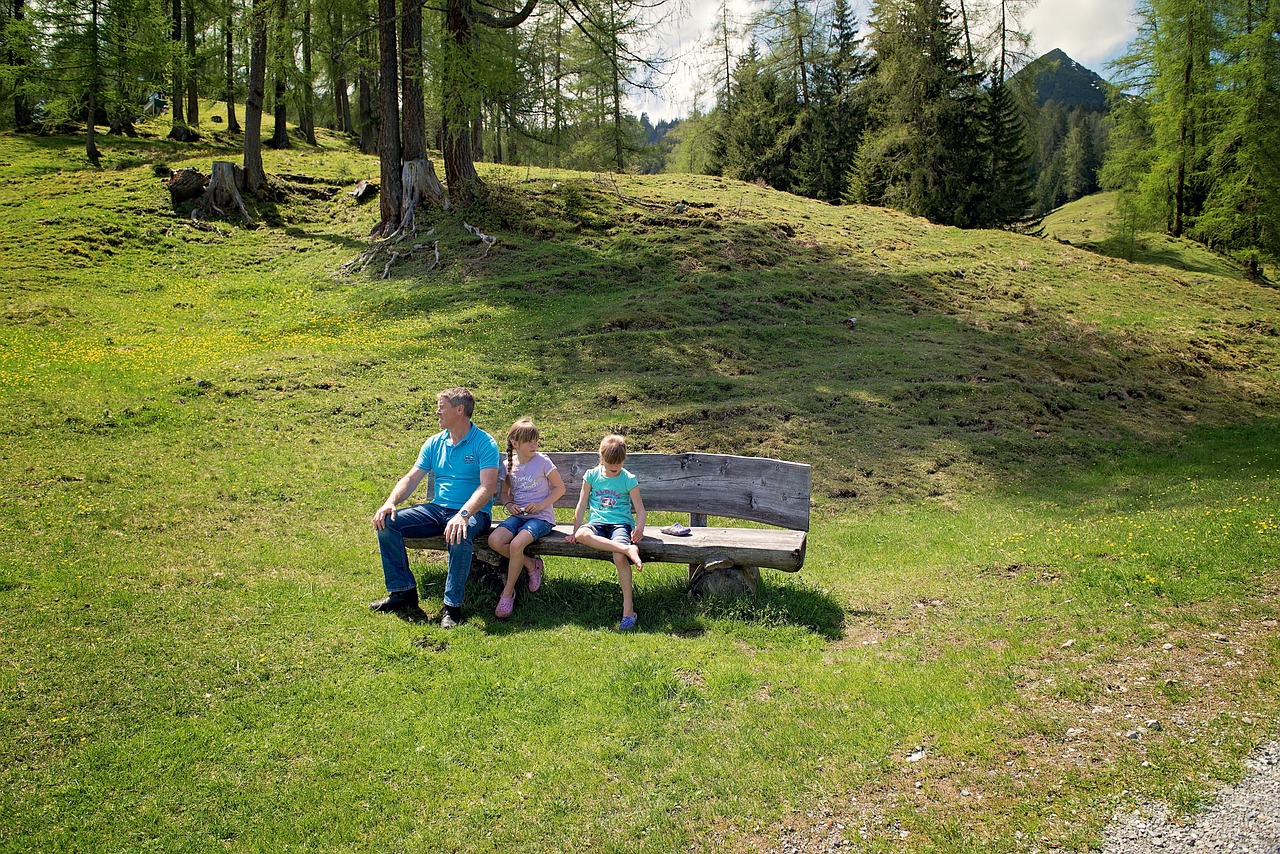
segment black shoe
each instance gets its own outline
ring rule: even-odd
[[[462,621],[461,612],[460,607],[445,605],[443,611],[440,624],[443,629],[452,629]]]
[[[407,612],[418,608],[419,599],[416,589],[412,590],[392,592],[384,598],[370,604],[369,608],[374,611],[385,613]]]

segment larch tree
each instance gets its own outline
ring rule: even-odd
[[[289,83],[291,77],[297,76],[294,72],[295,54],[293,47],[290,7],[289,0],[276,0],[275,20],[276,28],[271,62],[274,78],[273,110],[274,118],[273,134],[270,145],[276,149],[286,149],[291,147],[287,124]]]
[[[246,191],[256,196],[262,196],[267,185],[262,155],[261,127],[265,96],[265,83],[268,43],[268,11],[272,0],[252,0],[249,25],[250,39],[250,61],[245,106],[245,125],[243,155],[243,166]]]
[[[1223,67],[1215,111],[1218,118],[1208,143],[1208,173],[1214,178],[1201,209],[1188,235],[1214,248],[1243,250],[1250,255],[1249,272],[1258,275],[1255,249],[1280,256],[1280,126],[1280,3],[1275,0],[1234,0],[1224,11],[1227,36],[1220,54]]]
[[[1220,6],[1222,0],[1141,0],[1137,10],[1141,25],[1128,55],[1118,61],[1126,82],[1150,103],[1150,117],[1155,144],[1155,156],[1141,186],[1144,205],[1164,219],[1169,234],[1181,237],[1207,192],[1211,105],[1217,85],[1212,55],[1221,47],[1214,6]]]
[[[236,7],[236,0],[224,0],[224,15],[222,23],[224,40],[223,64],[224,80],[224,99],[227,106],[227,131],[233,134],[240,133],[242,129],[237,118],[235,107],[236,91],[235,29],[234,22]]]

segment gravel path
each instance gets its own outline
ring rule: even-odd
[[[1231,852],[1235,854],[1280,854],[1280,741],[1263,746],[1261,751],[1246,762],[1250,772],[1240,783],[1222,790],[1213,804],[1197,816],[1193,824],[1182,825],[1171,819],[1168,808],[1163,805],[1152,805],[1143,811],[1121,813],[1107,831],[1102,854],[1170,854],[1174,852]]]

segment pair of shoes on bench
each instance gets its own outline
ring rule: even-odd
[[[618,626],[618,631],[633,631],[636,627],[638,616],[637,614],[623,616]]]

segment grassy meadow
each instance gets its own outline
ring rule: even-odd
[[[265,155],[278,195],[251,207],[258,229],[227,220],[201,230],[171,204],[156,169],[240,159],[226,139],[184,147],[156,138],[99,138],[104,168],[88,169],[79,138],[0,135],[0,552],[0,849],[11,851],[741,851],[754,850],[1087,851],[1112,815],[1160,799],[1188,812],[1243,772],[1241,758],[1280,733],[1280,331],[1280,292],[1205,268],[1129,263],[1047,239],[940,227],[887,210],[831,206],[712,176],[607,176],[480,163],[491,194],[467,214],[428,215],[409,258],[345,275],[379,213],[348,194],[378,166],[337,139]],[[651,564],[637,578],[638,633],[616,633],[621,594],[607,562],[553,560],[541,592],[521,595],[510,621],[493,619],[498,590],[473,581],[457,630],[369,613],[382,581],[370,517],[434,426],[435,391],[463,383],[477,392],[477,423],[498,436],[521,414],[539,422],[546,450],[592,450],[605,430],[623,430],[633,451],[700,450],[791,459],[814,466],[814,514],[806,566],[794,576],[768,570],[754,599],[690,601],[683,567]],[[445,574],[440,555],[412,556],[427,613],[439,614]],[[498,238],[487,255],[463,220]]]

